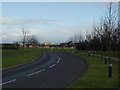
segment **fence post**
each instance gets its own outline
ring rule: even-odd
[[[90,57],[90,52],[89,55]]]

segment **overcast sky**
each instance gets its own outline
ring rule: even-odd
[[[90,32],[92,30],[91,27],[93,24],[94,23],[100,19],[100,17],[104,15],[106,11],[107,3],[99,2],[5,2],[3,3],[2,4],[2,15],[0,15],[0,24],[2,24],[2,42],[7,42],[20,41],[21,30],[23,26],[29,27],[32,34],[36,35],[39,41],[42,42],[48,42],[57,43],[64,42],[68,40],[70,36],[73,36],[76,32],[77,34],[80,33],[85,34],[87,29],[87,32]]]

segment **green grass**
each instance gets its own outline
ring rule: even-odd
[[[38,48],[21,48],[18,50],[4,50],[3,48],[2,53],[2,68],[13,66],[19,64],[21,64],[34,60],[40,56],[42,52],[47,51],[50,49]]]
[[[119,88],[118,81],[119,83],[118,78],[118,64],[120,63],[113,61],[112,60],[113,69],[112,78],[109,78],[108,75],[108,64],[104,64],[104,59],[101,63],[101,59],[97,57],[84,55],[76,54],[73,52],[75,51],[71,52],[67,51],[66,53],[68,53],[72,55],[76,56],[85,60],[86,61],[88,66],[87,65],[87,70],[85,72],[77,81],[72,84],[69,88]]]

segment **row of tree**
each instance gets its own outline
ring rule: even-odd
[[[80,50],[92,50],[107,51],[120,51],[120,20],[118,20],[118,16],[117,11],[119,10],[115,10],[114,6],[113,8],[113,3],[111,2],[110,1],[107,14],[103,17],[95,24],[92,27],[93,31],[90,33],[83,37],[83,35],[79,34],[81,35],[75,35],[72,39],[78,42],[76,45],[76,48]]]

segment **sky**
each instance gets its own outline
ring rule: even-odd
[[[76,34],[86,34],[86,32],[91,32],[92,30],[92,25],[97,21],[105,14],[107,6],[108,5],[107,2],[4,2],[1,4],[0,2],[0,7],[2,4],[2,16],[0,13],[0,27],[2,24],[2,42],[15,42],[20,41],[20,37],[22,28],[25,27],[29,27],[30,33],[34,35],[38,38],[39,42],[48,42],[57,43],[64,42],[68,41],[69,37],[73,36]]]

